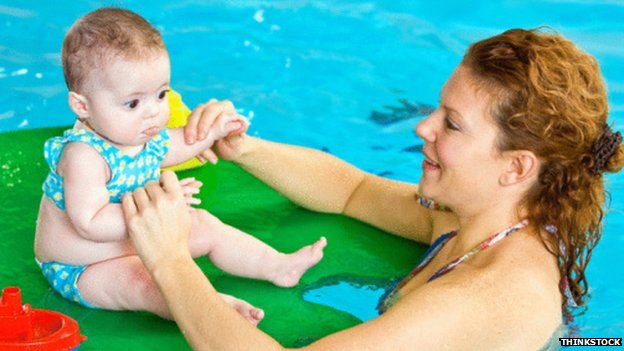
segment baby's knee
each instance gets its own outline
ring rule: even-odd
[[[146,311],[158,314],[160,317],[171,319],[171,316],[167,309],[166,304],[158,288],[151,278],[148,272],[141,263],[133,262],[122,279],[127,279],[124,283],[120,285],[117,307],[112,309]]]
[[[129,271],[128,280],[126,286],[133,291],[129,296],[134,296],[138,298],[138,301],[143,301],[147,302],[152,300],[160,294],[158,289],[156,285],[151,278],[148,272],[143,265],[136,265]]]
[[[124,287],[129,290],[123,294],[124,297],[121,302],[123,305],[121,309],[126,310],[137,310],[155,313],[164,318],[172,319],[166,306],[166,303],[159,290],[146,269],[140,261],[133,263],[127,273],[126,280]]]
[[[105,309],[116,310],[150,310],[155,301],[159,301],[160,292],[147,271],[138,257],[135,256],[136,260],[124,258],[124,263],[108,265],[105,267],[95,266],[93,270],[87,269],[77,282],[77,287],[85,301],[94,306]]]

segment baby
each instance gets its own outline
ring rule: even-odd
[[[178,164],[194,157],[211,146],[214,141],[233,133],[243,133],[247,127],[246,119],[235,114],[231,104],[214,102],[199,106],[193,113],[210,113],[218,115],[204,139],[191,145],[185,143],[182,129],[165,129],[170,114],[167,96],[170,79],[170,66],[168,54],[160,34],[145,19],[129,11],[113,8],[104,8],[85,15],[70,28],[63,42],[62,59],[65,77],[69,90],[69,105],[78,118],[73,128],[45,143],[44,155],[51,169],[44,183],[35,239],[35,255],[44,275],[52,287],[64,297],[87,307],[117,310],[142,310],[152,312],[166,318],[172,318],[163,298],[135,252],[128,238],[120,202],[122,195],[160,177],[160,168]],[[282,254],[253,237],[223,223],[204,210],[191,208],[201,183],[191,179],[181,180],[193,219],[189,249],[194,257],[206,255],[216,266],[234,275],[270,281],[278,286],[289,287],[297,284],[302,274],[321,259],[326,242],[324,238],[291,254]],[[256,325],[263,317],[263,311],[229,295],[221,296],[243,316]]]

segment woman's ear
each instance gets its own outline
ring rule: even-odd
[[[499,181],[502,186],[511,185],[523,182],[537,174],[539,163],[538,159],[531,151],[523,150],[516,150],[512,151],[508,151],[504,153],[504,158],[507,164],[504,173],[500,176]]]
[[[68,102],[69,106],[73,112],[77,115],[78,119],[87,119],[89,116],[88,101],[86,97],[77,93],[71,90],[68,95]]]

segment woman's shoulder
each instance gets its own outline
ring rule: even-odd
[[[448,291],[448,297],[463,300],[455,308],[466,308],[465,313],[484,318],[483,322],[494,332],[507,336],[504,340],[518,339],[527,342],[523,347],[527,349],[536,349],[535,344],[545,343],[553,332],[561,323],[561,296],[558,289],[559,276],[555,258],[545,248],[539,239],[527,230],[520,230],[491,248],[481,252],[457,267],[446,275],[439,278],[441,286]]]
[[[555,258],[548,252],[538,238],[527,231],[519,231],[498,244],[496,249],[481,252],[473,263],[466,266],[464,271],[458,279],[462,280],[467,289],[478,301],[475,306],[502,319],[507,320],[517,326],[519,331],[541,335],[545,341],[561,322],[561,295],[558,288],[559,276]]]
[[[510,235],[500,242],[490,250],[483,251],[484,262],[491,268],[491,272],[500,274],[509,273],[516,275],[522,276],[526,275],[540,278],[539,281],[548,284],[559,281],[559,275],[556,258],[548,251],[537,233],[526,227]]]
[[[440,335],[451,348],[467,346],[483,349],[538,349],[545,343],[560,322],[560,312],[558,322],[548,308],[544,309],[539,284],[530,281],[532,277],[529,271],[517,270],[503,272],[498,262],[476,265],[461,265],[447,274],[426,284],[402,297],[386,314],[410,330],[423,328],[430,335]]]
[[[557,295],[558,291],[559,273],[556,258],[548,252],[537,236],[529,230],[525,228],[510,235],[489,250],[485,250],[474,256],[472,261],[466,261],[467,267],[475,271],[468,274],[476,281],[482,280],[482,284],[486,284],[495,290],[501,289],[520,292],[524,295],[533,293],[541,296],[548,295]]]

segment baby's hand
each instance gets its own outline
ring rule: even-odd
[[[192,196],[200,193],[200,189],[203,184],[202,182],[198,181],[193,177],[180,180],[180,185],[182,189],[182,192],[184,196],[186,204],[190,207],[193,205],[197,205],[201,203],[201,200]]]
[[[212,135],[215,139],[220,139],[226,136],[235,136],[243,134],[247,129],[249,124],[245,118],[237,114],[233,105],[229,100],[218,101],[214,99],[210,99],[207,104],[201,104],[193,110],[184,129],[185,140],[187,144],[194,144],[196,141],[205,139],[211,131],[214,132],[215,122],[222,121],[232,121],[232,125],[222,125],[220,129],[227,127],[225,134],[217,133]],[[207,160],[214,164],[217,162],[217,157],[213,151],[208,148],[201,153],[198,158],[203,161]],[[239,123],[234,124],[235,120]]]
[[[239,135],[243,133],[248,129],[249,123],[245,117],[241,115],[237,114],[232,115],[226,114],[227,115],[222,115],[217,119],[209,130],[208,134],[215,142],[222,139],[230,136]]]

